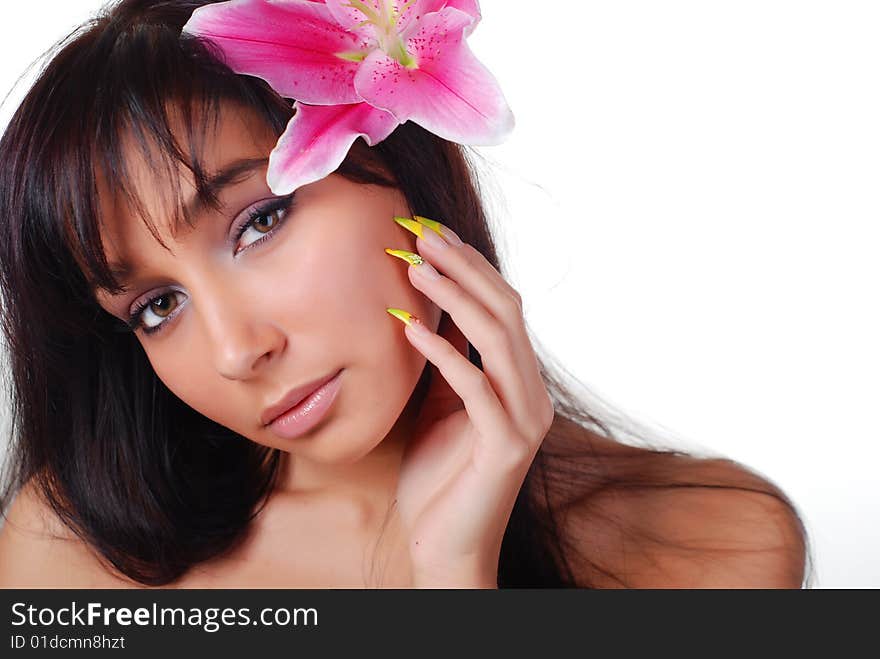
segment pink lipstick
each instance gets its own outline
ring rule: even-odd
[[[317,386],[312,392],[307,394],[291,407],[277,415],[267,426],[275,435],[283,439],[290,440],[305,434],[322,420],[329,410],[341,386],[341,377],[342,369],[330,379]]]

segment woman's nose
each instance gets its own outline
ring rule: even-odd
[[[232,380],[248,379],[257,375],[284,350],[286,343],[285,333],[256,305],[240,304],[238,295],[210,295],[202,294],[201,303],[202,321],[216,370],[225,378]]]

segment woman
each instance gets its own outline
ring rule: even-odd
[[[806,537],[793,505],[774,484],[727,459],[698,459],[680,452],[627,446],[563,384],[563,377],[533,353],[517,294],[498,272],[498,258],[463,147],[410,121],[368,144],[357,140],[332,172],[278,192],[268,156],[293,115],[291,100],[262,80],[232,70],[213,44],[181,33],[203,1],[124,0],[67,43],[27,95],[0,142],[4,327],[12,367],[13,435],[3,503],[11,502],[0,538],[0,581],[4,586],[165,587],[799,587],[805,582]]]

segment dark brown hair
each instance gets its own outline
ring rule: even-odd
[[[0,141],[0,202],[4,240],[0,241],[3,329],[11,364],[12,432],[0,504],[8,503],[17,490],[31,480],[62,521],[119,572],[147,586],[172,583],[194,565],[234,548],[272,491],[278,471],[280,452],[252,442],[196,412],[171,393],[157,377],[133,333],[116,331],[119,323],[96,304],[93,287],[119,290],[101,247],[97,173],[113,172],[112,188],[143,211],[130,183],[121,140],[132,135],[155,167],[179,199],[175,174],[181,164],[190,170],[205,202],[217,204],[205,183],[200,149],[225,103],[246,107],[280,134],[292,113],[290,99],[282,99],[260,79],[234,74],[211,45],[180,33],[183,23],[204,0],[123,0],[68,37],[18,108]],[[504,537],[498,576],[499,586],[592,586],[583,565],[626,586],[626,574],[613,574],[584,554],[584,545],[563,532],[558,515],[613,490],[689,487],[731,487],[767,493],[795,508],[778,488],[756,476],[748,488],[739,483],[689,482],[680,474],[680,451],[615,444],[613,452],[597,438],[615,438],[615,433],[565,381],[565,369],[542,356],[542,374],[555,403],[556,418],[523,484]],[[414,212],[441,219],[501,270],[468,151],[407,122],[373,149],[358,141],[337,173],[354,181],[399,187]],[[169,108],[181,111],[183,135],[173,132]],[[481,367],[479,354],[471,350],[470,360]]]

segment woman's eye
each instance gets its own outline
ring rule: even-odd
[[[174,311],[179,306],[176,297],[177,291],[169,291],[147,301],[138,307],[132,314],[130,322],[131,325],[142,328],[145,334],[151,334],[159,330],[165,324],[166,320]],[[155,322],[151,322],[151,315],[159,319]]]
[[[275,199],[254,209],[236,232],[236,245],[241,244],[248,233],[252,231],[255,237],[234,252],[237,254],[255,245],[271,238],[277,228],[284,220],[293,203],[293,194]],[[140,304],[131,314],[128,323],[130,330],[142,329],[143,333],[148,335],[161,330],[171,321],[168,320],[179,306],[177,299],[178,291],[167,291]]]
[[[240,249],[236,253],[248,248],[252,245],[262,241],[267,236],[273,232],[284,219],[292,200],[291,195],[273,201],[261,208],[257,208],[251,213],[250,217],[240,228],[236,237],[239,241],[248,234],[252,232],[254,239],[247,243]]]

